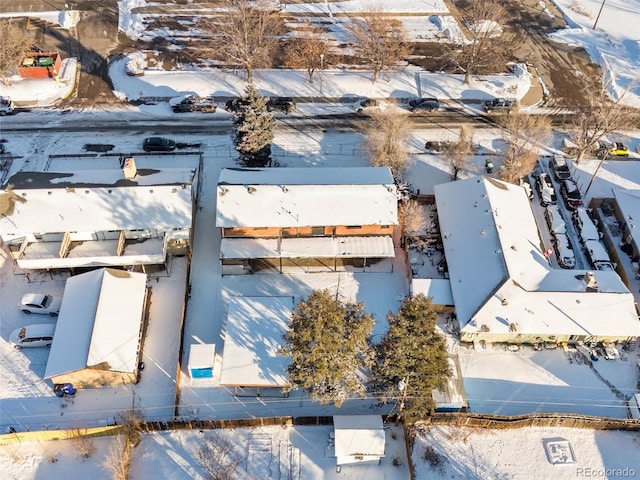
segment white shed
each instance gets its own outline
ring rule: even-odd
[[[335,453],[337,465],[364,463],[379,463],[381,458],[385,456],[385,434],[381,415],[345,415],[345,416],[333,416],[335,443]]]

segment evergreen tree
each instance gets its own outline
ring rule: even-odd
[[[451,374],[445,340],[436,330],[436,313],[431,306],[431,299],[419,294],[404,301],[397,315],[390,313],[387,317],[389,329],[376,349],[377,356],[372,372],[370,386],[383,397],[392,398],[398,405],[398,416],[411,422],[432,414],[435,407],[431,391],[444,387],[448,378]]]
[[[265,98],[252,84],[248,84],[245,90],[245,94],[239,101],[238,108],[234,117],[234,130],[232,136],[235,148],[240,154],[238,161],[241,165],[249,167],[263,167],[271,165],[271,143],[274,137],[275,121],[274,115],[267,111]]]
[[[360,370],[369,368],[371,361],[371,348],[369,340],[374,321],[370,314],[363,312],[364,303],[343,303],[327,290],[316,290],[298,304],[293,312],[289,332],[283,336],[285,345],[280,352],[284,355],[291,356],[292,360],[288,368],[289,385],[284,391],[301,388],[309,392],[312,398],[323,403],[333,402],[339,407],[351,394],[364,395],[365,387],[359,374]]]

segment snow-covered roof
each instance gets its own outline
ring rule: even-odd
[[[0,216],[0,235],[24,235],[32,233],[47,233],[71,231],[97,231],[145,229],[189,228],[192,223],[192,184],[177,182],[173,184],[112,186],[97,187],[93,186],[67,186],[53,182],[42,188],[23,188],[13,187],[12,192],[17,196],[12,213]],[[47,171],[39,175],[48,175]]]
[[[371,167],[329,168],[321,168],[222,169],[219,179],[217,193],[217,208],[216,227],[292,227],[338,225],[354,226],[369,225],[397,225],[397,192],[389,168]]]
[[[45,379],[91,367],[120,372],[136,372],[137,366],[139,340],[145,300],[147,274],[105,268],[96,270],[69,278],[66,283],[63,299],[45,373]]]
[[[415,278],[411,280],[410,290],[412,295],[424,294],[427,297],[431,297],[433,305],[454,305],[454,301],[452,296],[450,280],[446,279]]]
[[[613,192],[619,208],[626,222],[626,226],[636,245],[640,248],[640,190],[627,190],[615,189]]]
[[[383,457],[385,453],[385,436],[382,419],[381,415],[334,415],[333,419],[335,439],[335,457],[344,457],[361,455],[368,456],[378,456]]]
[[[232,259],[258,258],[391,258],[395,256],[393,241],[390,236],[355,236],[353,237],[326,237],[304,238],[263,239],[241,238],[234,238],[222,239],[220,251],[221,258]]]
[[[227,385],[265,387],[275,387],[284,386],[288,383],[286,372],[290,359],[280,355],[278,351],[282,343],[282,336],[287,330],[294,304],[292,297],[231,297],[228,309],[220,385]]]
[[[544,256],[541,242],[529,200],[523,188],[487,177],[478,177],[436,186],[436,203],[457,317],[463,330],[474,333],[484,325],[492,332],[505,333],[515,330],[519,333],[630,336],[640,336],[640,327],[632,295],[614,271],[595,271],[598,292],[587,291],[584,277],[587,271],[552,269]]]

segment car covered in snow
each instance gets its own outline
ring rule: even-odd
[[[540,196],[540,202],[542,206],[546,206],[551,204],[555,205],[557,202],[557,197],[550,176],[546,173],[542,173],[536,177],[536,187]]]
[[[9,337],[9,342],[14,348],[19,349],[27,347],[47,347],[51,346],[56,327],[56,324],[32,324],[17,329],[12,332]]]
[[[0,96],[0,115],[2,116],[6,115],[11,114],[14,112],[15,106],[13,101],[8,97],[4,97]]]
[[[573,210],[583,205],[582,198],[581,194],[577,185],[575,181],[571,179],[568,179],[561,182],[561,193],[567,207],[568,208]]]
[[[562,233],[560,234],[556,234],[553,239],[555,253],[559,264],[562,268],[571,269],[575,267],[575,255],[570,241],[566,234]]]
[[[548,205],[545,209],[544,214],[546,222],[549,228],[551,234],[555,235],[560,234],[566,234],[566,225],[559,208],[557,205]]]
[[[18,307],[23,313],[30,314],[34,313],[54,316],[58,315],[60,308],[62,299],[59,297],[47,294],[35,293],[27,293],[22,297]]]
[[[571,173],[568,164],[564,155],[560,154],[556,154],[551,157],[550,163],[550,167],[552,171],[554,177],[557,181],[561,181],[571,179]]]

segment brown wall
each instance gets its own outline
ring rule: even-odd
[[[283,238],[302,237],[314,237],[312,227],[294,227],[284,228],[272,227],[264,228],[246,227],[244,228],[223,228],[223,236],[226,238],[236,237],[259,238],[278,238],[281,234]],[[316,236],[361,236],[384,235],[392,235],[394,231],[394,226],[367,225],[354,228],[344,226],[327,226],[323,227],[323,235]]]

